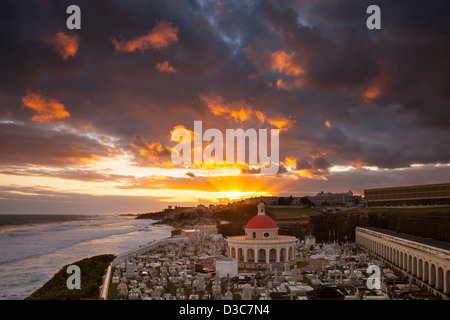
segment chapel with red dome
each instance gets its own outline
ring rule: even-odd
[[[257,206],[258,213],[248,221],[244,228],[245,232],[245,236],[236,236],[228,238],[228,252],[229,256],[238,260],[238,266],[241,268],[266,268],[272,262],[284,262],[288,263],[292,262],[297,258],[295,253],[297,238],[290,236],[277,235],[279,228],[274,220],[265,214],[265,204],[261,201]]]
[[[260,202],[257,207],[258,209],[258,214],[250,219],[246,225],[244,229],[245,231],[245,235],[246,239],[276,239],[278,236],[278,227],[275,221],[271,218],[265,214],[265,204],[262,202]]]

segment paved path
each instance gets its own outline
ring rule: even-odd
[[[304,259],[300,261],[308,261],[309,263],[308,265],[301,268],[299,268],[300,272],[310,272],[314,270],[319,270],[325,265],[326,267],[327,263],[327,262],[323,260],[313,259]]]

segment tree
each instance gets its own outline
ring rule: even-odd
[[[278,205],[291,205],[293,201],[293,199],[292,195],[289,197],[279,197],[278,200]]]
[[[300,199],[300,203],[306,206],[311,207],[315,205],[315,203],[311,201],[309,197],[301,197]]]
[[[291,194],[290,197],[286,199],[286,203],[287,205],[291,205],[294,199],[293,198]]]

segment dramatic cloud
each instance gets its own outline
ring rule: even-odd
[[[82,11],[82,29],[67,31],[65,27],[65,1],[0,1],[0,166],[0,177],[9,209],[20,212],[16,199],[27,201],[22,208],[24,212],[41,200],[56,212],[49,190],[69,201],[94,200],[85,194],[94,194],[119,203],[130,203],[133,196],[148,197],[150,205],[184,204],[258,194],[303,195],[326,191],[353,191],[361,194],[366,187],[447,182],[450,171],[450,150],[447,146],[450,129],[450,55],[449,36],[450,6],[446,1],[378,0],[382,15],[382,30],[369,30],[366,26],[368,0],[272,1],[160,1],[76,0]],[[257,165],[211,163],[176,166],[171,160],[171,151],[177,143],[171,140],[171,133],[176,127],[189,129],[193,138],[195,120],[202,120],[203,129],[280,129],[280,166],[277,175],[263,176]]]
[[[45,37],[44,40],[52,45],[55,51],[66,61],[69,57],[74,57],[78,50],[80,40],[78,34],[69,34],[67,35],[62,32],[58,32],[55,36],[51,37]]]
[[[65,168],[72,165],[84,165],[95,160],[115,156],[118,154],[107,145],[102,143],[96,139],[83,134],[78,134],[72,129],[65,129],[61,127],[50,127],[47,125],[26,125],[22,123],[0,123],[0,130],[2,137],[0,144],[0,154],[2,169],[14,167],[19,170],[21,165],[23,170],[27,170],[32,166],[40,166],[60,168]]]
[[[294,53],[288,54],[284,50],[279,50],[271,55],[272,68],[277,69],[281,72],[289,76],[295,77],[302,74],[306,71],[299,66],[295,64],[294,59]]]
[[[86,193],[74,193],[60,192],[43,188],[33,187],[0,187],[0,205],[2,209],[10,214],[78,214],[112,214],[135,213],[146,213],[154,210],[148,210],[153,207],[155,211],[168,207],[164,197],[128,196],[93,195]]]
[[[171,23],[166,21],[159,21],[156,25],[148,34],[140,36],[128,41],[119,41],[113,37],[112,42],[116,51],[121,52],[133,52],[137,50],[145,51],[150,48],[157,49],[161,49],[169,46],[172,42],[176,42],[178,39],[178,27],[173,27]]]
[[[170,65],[168,61],[164,61],[164,62],[159,63],[156,65],[156,69],[161,73],[177,73],[176,69],[172,66]]]
[[[282,49],[272,52],[266,49],[262,50],[250,47],[243,49],[247,56],[252,62],[258,70],[258,73],[262,76],[266,76],[271,73],[275,73],[277,78],[274,84],[277,88],[284,90],[294,90],[302,87],[304,83],[304,77],[306,71],[302,65],[300,58],[296,56],[295,52],[288,53]]]
[[[165,163],[170,165],[171,164],[170,160],[171,150],[169,147],[164,147],[158,142],[153,142],[149,144],[140,136],[137,134],[131,144],[135,155],[136,160],[142,165],[146,166],[147,165],[161,164]]]
[[[201,94],[200,99],[214,115],[221,116],[229,120],[233,120],[238,123],[246,121],[254,121],[260,124],[267,123],[279,129],[288,129],[292,127],[295,122],[291,117],[286,117],[281,115],[271,116],[267,116],[261,111],[255,109],[244,101],[232,101],[231,103],[227,103],[224,98],[219,96],[214,98],[211,98]]]
[[[364,93],[364,99],[365,97],[368,101],[369,100],[373,99],[377,97],[381,94],[381,89],[377,86],[371,86],[373,87],[369,87]]]
[[[118,182],[129,179],[129,176],[122,175],[112,174],[108,172],[102,172],[98,170],[78,169],[72,169],[66,168],[58,170],[53,169],[49,170],[48,168],[34,169],[28,167],[24,168],[11,167],[10,169],[0,170],[0,174],[8,175],[29,176],[31,175],[35,177],[48,177],[71,180],[87,181],[102,182]]]
[[[46,97],[40,93],[34,92],[28,92],[22,99],[23,105],[38,113],[32,117],[32,121],[39,122],[49,122],[55,119],[62,119],[66,118],[70,116],[69,112],[66,111],[64,105],[51,98]]]

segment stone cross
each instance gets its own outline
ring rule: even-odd
[[[298,274],[297,276],[298,271],[297,269],[297,265],[294,265],[294,283],[297,284],[297,278]]]

